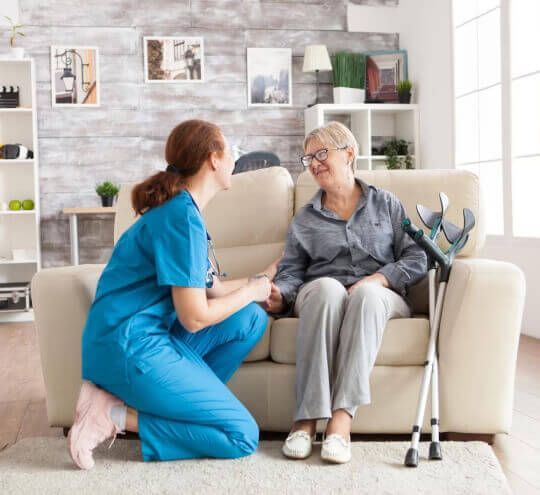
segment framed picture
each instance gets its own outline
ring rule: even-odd
[[[52,107],[95,107],[100,105],[99,58],[98,47],[51,46],[51,79]]]
[[[396,84],[401,80],[408,79],[407,50],[389,50],[387,51],[380,51],[366,52],[366,95],[365,99],[366,103],[372,102],[381,102],[388,103],[399,102]]]
[[[247,55],[248,106],[262,106],[266,107],[283,106],[292,106],[292,50],[288,48],[247,48]]]
[[[145,83],[169,83],[204,82],[204,47],[203,38],[199,37],[143,37]]]

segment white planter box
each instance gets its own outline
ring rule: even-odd
[[[340,104],[359,103],[364,103],[365,99],[365,89],[360,89],[344,87],[334,87],[333,90],[334,103]]]
[[[22,47],[10,47],[10,57],[13,59],[23,59],[24,57],[24,48]]]

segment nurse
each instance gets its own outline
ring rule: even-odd
[[[133,188],[132,201],[135,212],[141,216],[119,239],[100,278],[82,337],[82,385],[76,407],[74,423],[68,435],[69,451],[74,462],[81,470],[94,467],[93,450],[104,441],[126,431],[139,432],[143,461],[186,459],[206,457],[235,458],[253,454],[258,444],[259,431],[255,420],[225,384],[262,336],[267,326],[268,316],[258,304],[268,298],[277,260],[263,272],[250,278],[222,281],[216,263],[210,261],[208,249],[209,239],[201,211],[218,192],[229,188],[234,164],[227,141],[217,126],[199,119],[180,123],[171,133],[166,144],[167,169],[154,175]]]

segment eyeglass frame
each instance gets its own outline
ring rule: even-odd
[[[300,158],[300,161],[304,169],[308,169],[312,164],[314,158],[318,160],[319,162],[320,163],[324,161],[328,158],[328,152],[331,150],[345,150],[350,147],[346,145],[342,147],[332,148],[322,148],[316,151],[315,153],[311,154],[302,155]],[[322,151],[326,151],[327,156],[324,160],[320,160],[316,155]],[[307,165],[305,165],[303,160],[307,157],[311,157],[310,163]]]

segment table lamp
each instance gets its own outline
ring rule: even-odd
[[[304,57],[303,72],[316,72],[316,99],[314,103],[307,106],[310,107],[319,103],[319,79],[318,75],[319,71],[331,71],[332,67],[329,55],[325,45],[310,45],[305,47]]]

